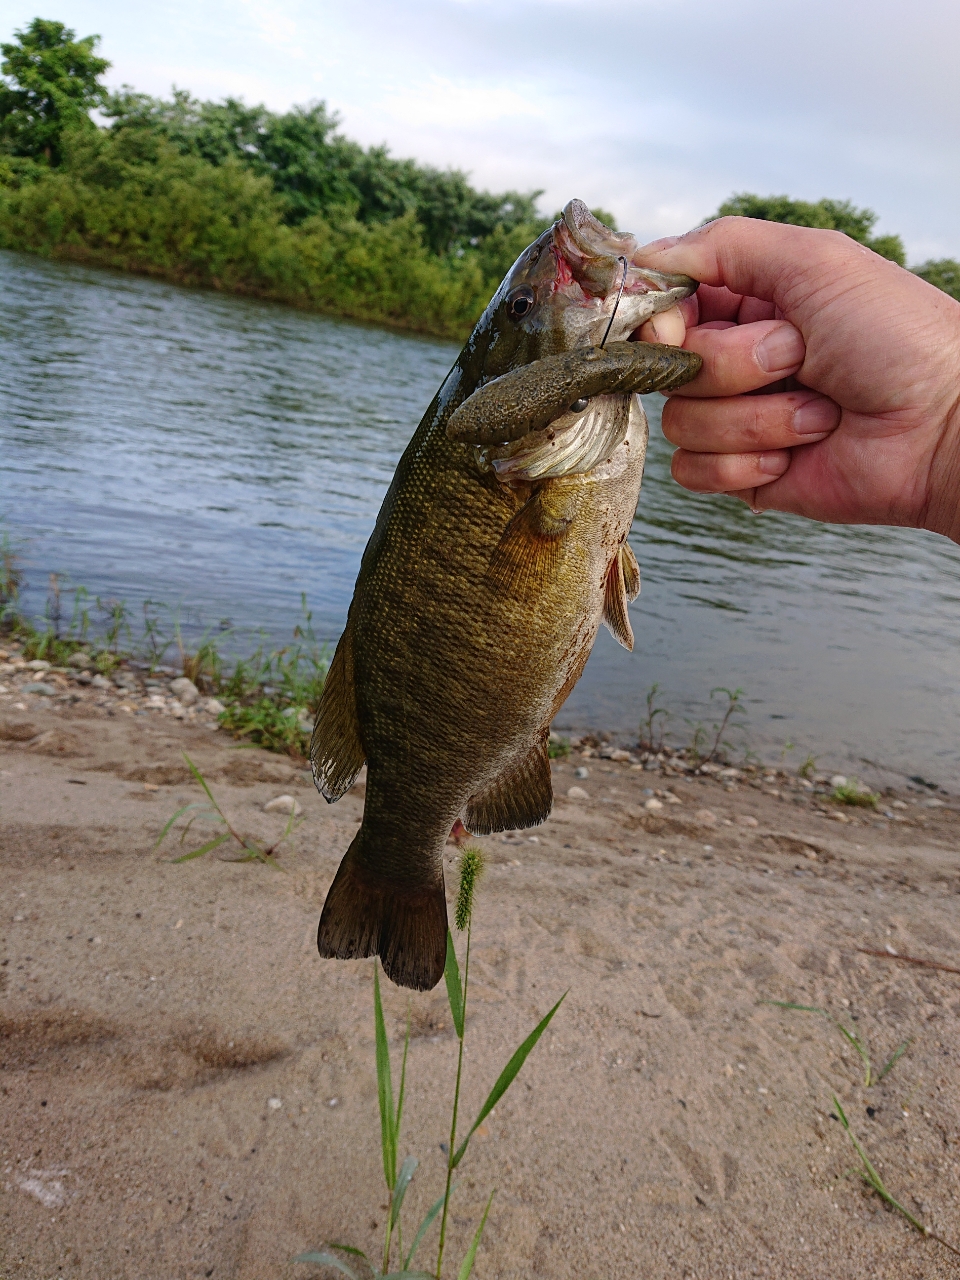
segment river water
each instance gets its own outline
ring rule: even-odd
[[[305,592],[318,636],[335,639],[344,621],[359,560],[396,461],[457,351],[450,344],[377,330],[262,303],[4,252],[0,254],[0,519],[25,568],[24,602],[33,614],[44,610],[49,574],[139,609],[147,598],[178,609],[186,630],[222,625],[288,639]],[[749,724],[734,740],[766,759],[798,763],[811,751],[823,766],[871,775],[865,760],[952,787],[960,761],[960,705],[957,656],[960,637],[960,548],[931,534],[893,529],[830,527],[770,513],[757,517],[735,500],[690,496],[669,479],[670,448],[659,433],[659,397],[648,397],[652,447],[631,540],[643,574],[643,592],[631,609],[637,649],[628,655],[602,630],[584,676],[557,721],[567,730],[604,729],[626,740],[635,736],[649,686],[658,682],[672,740],[689,741],[695,725],[714,723],[723,695],[709,698],[713,687],[744,688]]]

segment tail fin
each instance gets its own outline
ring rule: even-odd
[[[321,956],[341,959],[358,958],[378,954],[388,977],[398,985],[424,991],[435,986],[443,975],[446,954],[447,912],[442,875],[433,883],[406,885],[387,880],[365,865],[361,852],[365,832],[362,826],[343,858],[324,905],[318,929],[318,949]]]

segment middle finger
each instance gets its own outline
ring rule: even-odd
[[[723,397],[710,400],[699,400],[670,397],[663,408],[662,431],[669,442],[691,452],[734,454],[791,447],[815,442],[831,432],[840,422],[840,409],[833,401],[807,390],[759,396]]]
[[[701,373],[671,395],[687,398],[695,398],[740,395],[769,385],[797,372],[804,361],[805,347],[800,331],[786,321],[766,320],[726,328],[696,327],[687,331],[684,347],[701,355],[704,362]]]

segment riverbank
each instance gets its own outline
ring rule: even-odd
[[[621,1275],[642,1263],[649,1278],[765,1275],[916,1280],[955,1275],[955,1264],[848,1174],[857,1159],[831,1110],[834,1092],[893,1195],[949,1240],[957,1222],[960,977],[930,963],[956,967],[959,807],[919,787],[887,792],[878,811],[833,803],[823,783],[782,770],[694,771],[682,756],[583,743],[553,762],[556,809],[541,829],[481,839],[489,863],[474,930],[475,1021],[468,1038],[467,1097],[472,1109],[512,1046],[565,988],[569,997],[523,1072],[527,1086],[502,1102],[463,1166],[457,1245],[463,1244],[490,1187],[499,1187],[475,1272],[482,1277]],[[237,746],[201,700],[177,710],[173,691],[84,685],[68,670],[0,674],[0,818],[5,896],[0,982],[3,1109],[0,1274],[39,1280],[58,1270],[79,1277],[306,1275],[290,1258],[329,1237],[372,1244],[381,1218],[369,962],[320,962],[313,941],[322,898],[362,813],[363,779],[338,805],[326,806],[295,759]],[[421,1212],[437,1193],[454,1047],[441,990],[413,997],[407,1144],[423,1162],[409,1194]],[[266,841],[278,838],[287,820],[264,805],[290,794],[305,819],[273,867],[208,858],[176,867],[177,842],[154,848],[165,821],[200,794],[182,758],[194,758],[238,829]],[[861,1058],[827,1019],[766,1004],[770,999],[822,1007],[855,1031],[878,1067],[906,1040],[909,1047],[881,1084],[864,1087]],[[390,987],[385,1000],[395,1035],[402,1036],[407,996]]]

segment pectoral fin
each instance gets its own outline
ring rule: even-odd
[[[604,602],[603,621],[617,641],[626,649],[632,651],[634,644],[634,638],[628,614],[628,592],[626,581],[623,547],[611,563],[606,577]],[[639,572],[637,568],[635,582],[639,585]],[[635,558],[632,567],[636,568]]]
[[[573,489],[547,484],[534,494],[508,524],[491,558],[487,575],[510,594],[521,597],[530,592],[537,592],[554,574],[562,556],[566,535],[572,523],[576,509],[576,498]]]
[[[365,761],[365,753],[360,739],[353,674],[351,629],[349,623],[338,645],[324,684],[311,742],[311,760],[315,784],[329,803],[337,800],[352,786]]]
[[[628,601],[632,601],[640,594],[641,584],[640,568],[630,545],[625,542],[622,546],[619,554],[623,571],[625,592]]]
[[[463,820],[464,825],[473,835],[483,835],[505,830],[520,829],[541,824],[550,814],[553,802],[552,780],[547,747],[547,739],[545,734],[518,764],[506,770],[484,789],[470,798],[465,809]]]

